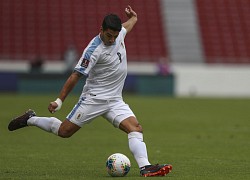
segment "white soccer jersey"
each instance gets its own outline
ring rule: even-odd
[[[92,39],[88,45],[83,52],[82,56],[79,61],[75,68],[75,70],[87,76],[86,82],[83,88],[82,97],[88,97],[90,96],[96,99],[111,99],[119,97],[122,97],[122,91],[127,73],[127,61],[126,50],[124,41],[127,31],[123,26],[120,32],[113,45],[109,46],[105,46],[99,35]]]

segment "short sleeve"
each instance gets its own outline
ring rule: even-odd
[[[100,53],[98,53],[98,47],[101,43],[99,36],[96,36],[89,44],[85,49],[83,53],[74,70],[80,72],[81,74],[88,75],[88,74],[91,69],[96,63],[99,57]]]
[[[127,33],[127,31],[123,26],[120,32],[121,33],[122,33],[123,37],[124,39]]]

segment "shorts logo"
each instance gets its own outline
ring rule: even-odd
[[[78,120],[78,122],[81,118],[81,113],[78,113],[77,117],[76,115],[76,120]]]
[[[81,64],[82,67],[87,68],[89,64],[89,60],[85,59],[84,58]]]

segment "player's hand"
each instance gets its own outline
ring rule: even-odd
[[[57,103],[53,101],[52,103],[51,101],[48,107],[48,111],[49,109],[50,113],[53,113],[57,110],[55,110],[58,106],[58,104]]]
[[[135,11],[131,8],[132,7],[128,5],[125,9],[125,12],[128,18],[135,17],[137,17],[137,15]]]
[[[58,97],[57,100],[52,102],[51,101],[48,107],[48,110],[52,113],[53,113],[60,109],[62,105],[62,102]]]

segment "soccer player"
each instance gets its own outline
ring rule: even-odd
[[[49,104],[48,109],[52,114],[60,109],[64,100],[71,91],[82,76],[86,76],[86,82],[79,100],[63,122],[54,117],[38,117],[32,109],[28,110],[22,115],[12,120],[7,128],[11,131],[28,126],[36,126],[48,132],[51,132],[61,137],[66,138],[70,137],[86,124],[90,122],[97,117],[101,116],[106,119],[117,128],[128,134],[129,148],[139,166],[141,176],[164,176],[172,170],[172,166],[167,164],[161,164],[151,165],[148,159],[146,146],[143,140],[142,128],[131,109],[123,100],[122,95],[122,91],[127,73],[127,61],[126,50],[124,41],[125,35],[132,30],[137,21],[137,13],[128,5],[125,9],[128,20],[122,24],[120,18],[114,14],[110,14],[104,17],[99,35],[93,38],[85,49],[74,70],[65,83],[57,99]]]

